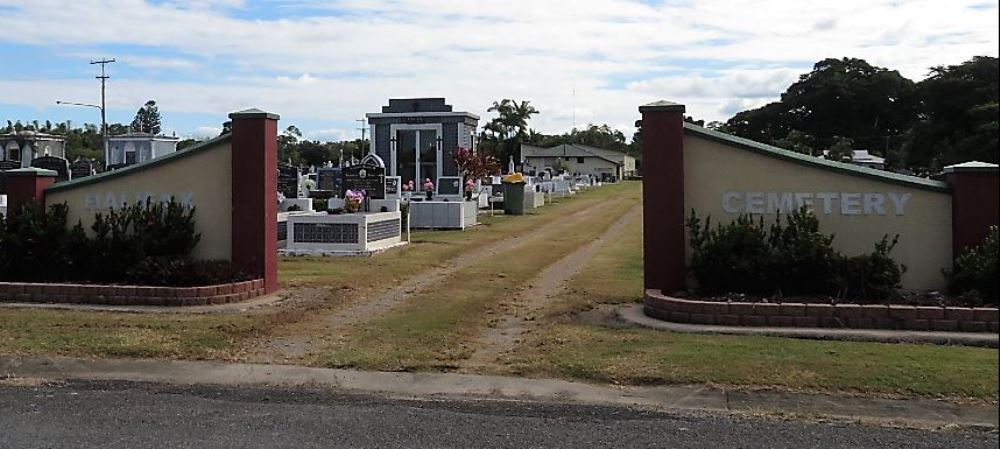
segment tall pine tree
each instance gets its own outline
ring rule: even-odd
[[[138,110],[133,121],[132,120],[131,127],[133,132],[144,133],[156,135],[160,134],[161,130],[161,118],[155,100],[149,100]]]

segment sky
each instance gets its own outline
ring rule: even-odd
[[[156,99],[166,132],[197,139],[217,135],[229,112],[254,107],[281,114],[280,126],[297,125],[309,140],[357,139],[365,112],[378,112],[389,98],[445,97],[456,111],[468,111],[488,119],[491,102],[505,98],[528,100],[541,112],[528,123],[540,133],[561,133],[590,123],[611,125],[631,136],[640,105],[663,99],[686,104],[689,115],[706,120],[724,120],[739,111],[777,100],[781,92],[822,58],[859,57],[918,81],[928,75],[928,67],[961,63],[976,55],[998,55],[998,1],[972,0],[849,0],[805,2],[797,0],[503,0],[383,0],[197,0],[193,1],[89,0],[0,0],[0,123],[7,120],[100,123],[97,109],[55,105],[57,100],[99,104],[100,89],[92,59],[111,58],[107,96],[109,122],[128,123],[145,100]]]

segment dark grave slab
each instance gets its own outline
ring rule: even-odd
[[[460,195],[462,192],[462,177],[442,177],[438,179],[437,193],[440,195]]]
[[[289,164],[279,163],[278,166],[278,183],[277,190],[287,198],[298,198],[299,194],[299,169]]]
[[[321,191],[326,191],[331,192],[331,195],[335,193],[343,193],[341,187],[342,178],[341,169],[338,167],[324,167],[317,170],[317,189]]]
[[[62,182],[70,179],[70,174],[69,163],[66,159],[54,156],[44,156],[33,159],[31,162],[32,167],[55,171],[57,173],[56,182]]]
[[[71,179],[77,179],[90,176],[96,173],[96,164],[92,161],[87,161],[79,160],[70,164],[69,168],[71,175]]]
[[[367,198],[376,199],[384,199],[386,195],[385,168],[367,164],[362,164],[343,169],[342,194],[346,194],[346,190],[365,190]]]
[[[397,176],[391,177],[385,177],[385,190],[386,196],[396,196],[400,195],[400,188],[401,178]]]

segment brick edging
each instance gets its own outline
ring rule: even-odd
[[[998,332],[1000,309],[992,308],[938,307],[897,305],[825,304],[717,302],[681,299],[664,295],[658,290],[648,289],[644,294],[643,309],[646,315],[671,322],[714,325],[828,328],[889,329],[976,332]]]
[[[155,287],[151,286],[42,283],[0,282],[0,302],[51,303],[116,305],[145,306],[194,306],[233,303],[264,295],[265,291],[263,278],[254,280],[197,287]]]

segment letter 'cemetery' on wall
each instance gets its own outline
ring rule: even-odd
[[[721,200],[721,208],[728,214],[788,214],[803,207],[815,214],[830,215],[865,215],[887,215],[904,216],[907,204],[913,195],[908,192],[764,192],[729,191],[723,194]]]

